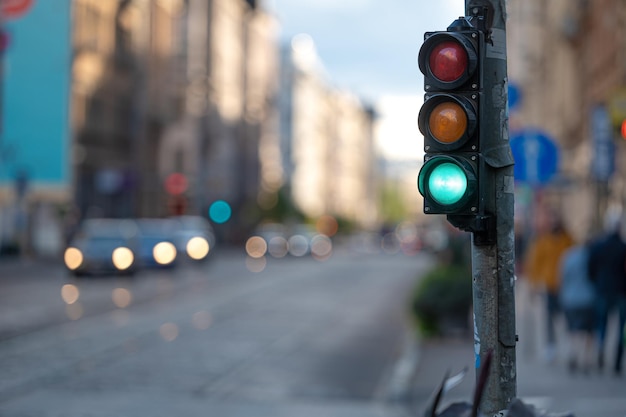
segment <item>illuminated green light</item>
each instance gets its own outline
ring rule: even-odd
[[[468,180],[464,171],[456,164],[445,162],[435,167],[430,173],[428,180],[429,192],[434,200],[443,205],[450,205],[458,203],[462,199],[466,192],[468,185]]]

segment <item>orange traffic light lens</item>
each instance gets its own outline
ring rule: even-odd
[[[450,144],[456,142],[463,136],[467,129],[468,121],[466,113],[459,104],[452,102],[443,102],[434,107],[429,116],[429,128],[432,135],[439,143]]]
[[[462,77],[468,67],[468,56],[467,52],[463,46],[457,42],[451,41],[446,41],[438,44],[432,49],[429,58],[429,62],[430,70],[435,77],[441,81],[446,82],[450,82],[455,81]]]

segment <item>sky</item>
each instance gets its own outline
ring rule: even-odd
[[[383,155],[390,159],[422,159],[421,139],[416,121],[423,98],[423,79],[417,64],[417,56],[426,31],[444,30],[453,21],[464,13],[464,0],[267,0],[267,7],[279,20],[281,42],[288,42],[295,35],[305,33],[312,37],[320,59],[332,84],[339,89],[350,91],[376,107],[380,116],[377,131],[377,143]]]

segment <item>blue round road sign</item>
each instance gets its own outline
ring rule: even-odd
[[[508,105],[510,110],[516,110],[521,102],[521,96],[522,96],[520,88],[516,84],[509,82],[508,85]]]
[[[559,152],[556,143],[546,134],[540,130],[530,129],[525,129],[511,136],[510,145],[515,160],[514,173],[516,181],[525,183],[535,186],[539,186],[547,184],[557,172],[558,168]]]

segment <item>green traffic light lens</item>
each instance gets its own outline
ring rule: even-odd
[[[462,199],[466,192],[468,187],[468,179],[464,171],[458,165],[447,162],[439,165],[433,168],[428,178],[428,185],[430,194],[434,200],[443,205],[450,205],[458,203]]]

